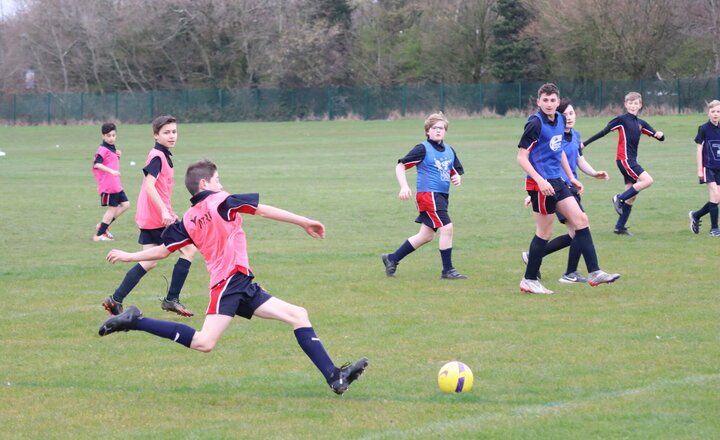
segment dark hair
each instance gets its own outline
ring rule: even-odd
[[[186,170],[185,179],[185,186],[192,196],[200,192],[199,183],[202,179],[209,181],[214,175],[217,170],[216,164],[209,160],[205,159],[191,163]]]
[[[557,112],[562,113],[566,110],[568,106],[572,105],[571,99],[567,98],[562,98],[559,105],[557,109]]]
[[[162,127],[170,123],[176,123],[176,118],[172,116],[168,115],[163,115],[165,116],[160,116],[156,118],[152,121],[153,130],[154,134],[158,134]]]
[[[101,128],[101,133],[104,135],[112,131],[117,129],[115,124],[111,122],[107,122],[103,124]]]
[[[555,84],[551,83],[546,83],[541,86],[538,90],[537,97],[540,98],[542,94],[547,95],[556,94],[559,98],[560,94],[559,89]]]

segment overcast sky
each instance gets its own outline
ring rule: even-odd
[[[0,0],[0,16],[5,16],[10,15],[14,12],[16,7],[15,4],[15,0]]]

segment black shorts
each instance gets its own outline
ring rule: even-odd
[[[533,209],[533,212],[539,213],[545,215],[549,215],[556,212],[556,204],[557,202],[569,197],[573,197],[572,193],[565,182],[561,177],[556,179],[548,179],[548,181],[552,186],[555,192],[554,196],[544,196],[541,192],[532,190],[527,191],[530,196]]]
[[[151,244],[160,245],[165,244],[161,237],[162,233],[165,229],[165,227],[161,228],[153,229],[140,229],[138,243],[142,245],[147,245]]]
[[[569,187],[570,191],[577,202],[580,208],[584,213],[584,209],[581,203],[581,197],[577,191],[574,187]],[[566,220],[565,216],[558,211],[555,212],[555,213],[560,223],[565,224]]]
[[[253,275],[248,276],[240,272],[236,272],[227,279],[210,288],[210,301],[206,314],[219,314],[233,317],[237,315],[250,320],[256,309],[273,297],[258,284],[253,282]]]
[[[117,193],[100,193],[101,202],[101,206],[105,206],[116,207],[120,205],[121,203],[129,201],[124,191],[121,191]]]
[[[416,195],[416,203],[419,214],[414,222],[424,224],[436,231],[439,228],[451,223],[452,221],[449,216],[448,212],[449,200],[449,195],[445,193],[431,192],[418,192]]]
[[[704,177],[699,182],[700,184],[704,184],[713,182],[720,185],[720,169],[703,167],[703,171]]]
[[[632,184],[636,183],[640,176],[645,170],[638,163],[634,161],[620,160],[616,160],[617,166],[624,178],[624,184]]]

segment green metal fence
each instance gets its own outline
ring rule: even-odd
[[[63,124],[80,122],[113,120],[125,123],[147,123],[159,114],[172,114],[184,122],[263,121],[352,118],[367,120],[384,119],[392,116],[421,115],[436,110],[464,112],[470,114],[490,112],[502,115],[514,110],[526,110],[534,108],[536,92],[541,83],[528,82],[524,83],[497,83],[462,85],[410,85],[386,87],[339,87],[284,89],[236,89],[124,92],[85,94],[17,94],[0,96],[0,120],[8,124]],[[703,112],[705,103],[713,99],[720,99],[720,78],[703,79],[679,79],[669,80],[557,82],[563,96],[570,97],[579,109],[601,111],[609,106],[620,107],[625,94],[631,90],[642,93],[646,110],[659,109],[666,113]]]

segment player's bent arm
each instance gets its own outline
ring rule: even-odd
[[[600,179],[607,180],[609,179],[609,174],[605,171],[596,171],[587,161],[583,156],[579,156],[577,161],[577,165],[580,170],[587,175]]]
[[[105,165],[101,163],[96,163],[95,165],[94,163],[94,168],[114,175],[119,176],[120,174],[119,170],[114,170]]]
[[[105,259],[109,262],[114,263],[118,261],[129,262],[147,261],[165,259],[172,253],[163,245],[161,246],[157,246],[140,251],[131,253],[115,249],[111,250],[107,255]]]
[[[524,148],[518,148],[517,161],[518,165],[536,182],[540,190],[540,192],[546,195],[554,195],[554,190],[551,184],[539,174],[532,165],[529,160],[529,151]]]
[[[255,214],[264,218],[295,224],[301,227],[311,236],[315,238],[325,238],[325,228],[323,224],[317,221],[293,213],[285,210],[268,205],[258,204]]]
[[[162,222],[164,226],[169,226],[172,222],[172,218],[170,213],[167,208],[164,204],[157,190],[155,185],[157,181],[157,178],[150,174],[148,174],[145,180],[144,187],[148,196],[154,205],[160,210],[162,217]]]

